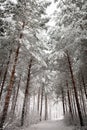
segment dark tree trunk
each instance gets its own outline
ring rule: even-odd
[[[73,121],[73,115],[71,103],[70,96],[69,88],[67,80],[66,82],[67,90],[68,101],[69,107],[69,111],[72,119]]]
[[[64,96],[64,91],[62,86],[61,89],[62,99],[63,109],[63,113],[65,116],[65,109]]]
[[[64,105],[65,103],[65,113],[67,113],[68,112],[67,107],[67,103],[66,94],[64,99],[65,101]]]
[[[86,99],[87,99],[87,95],[86,86],[83,74],[81,72],[82,81],[85,94]]]
[[[17,62],[19,53],[20,45],[19,43],[17,49],[18,50],[16,50],[14,62],[13,67],[11,74],[10,80],[7,92],[5,100],[5,105],[4,106],[2,115],[0,125],[1,130],[3,130],[3,126],[6,118],[7,117],[7,113],[10,99],[13,86],[14,82],[14,76]]]
[[[82,105],[84,113],[85,117],[86,115],[86,107],[84,99],[83,92],[81,85],[80,86],[80,91],[81,95]]]
[[[0,95],[0,101],[1,99],[2,93],[5,82],[8,70],[9,65],[12,52],[12,50],[10,50],[10,51],[7,63],[6,68],[3,79],[1,86]]]
[[[74,111],[76,117],[78,117],[77,108],[75,100],[75,97],[73,93],[72,97],[73,101],[72,99],[73,103]]]
[[[40,102],[40,88],[39,86],[38,93],[38,98],[37,102],[38,100],[37,105],[37,110],[39,114],[39,110]]]
[[[84,126],[82,115],[79,102],[78,98],[78,94],[77,91],[74,77],[71,63],[70,58],[68,52],[69,51],[66,51],[67,57],[68,62],[71,76],[73,87],[74,90],[76,103],[79,117],[81,127],[82,126]]]
[[[45,93],[45,120],[47,120],[48,116],[48,108],[47,103],[48,105],[47,100],[47,93]]]
[[[0,79],[1,79],[3,71],[3,68],[5,60],[4,60],[1,65],[0,68]],[[1,85],[1,81],[0,83]]]
[[[18,84],[17,91],[15,95],[14,100],[12,107],[11,112],[12,117],[11,117],[13,121],[15,110],[18,97],[19,90],[20,86],[21,78],[21,74],[20,77]]]
[[[31,58],[28,69],[27,81],[26,85],[24,98],[22,111],[21,122],[21,126],[25,125],[24,124],[25,111],[26,101],[28,97],[29,92],[29,88],[30,78],[30,73],[32,64],[32,60]]]
[[[12,102],[11,106],[10,115],[10,121],[12,121],[13,110],[15,99],[16,93],[16,89],[14,85],[12,93],[13,98],[12,96],[12,101],[10,102]]]
[[[33,99],[33,112],[35,112],[35,94],[34,92]]]
[[[42,90],[41,95],[41,102],[40,115],[40,122],[42,119],[42,114],[43,102],[43,96],[44,88],[44,84],[43,84],[42,88],[41,92]]]
[[[0,91],[1,91],[2,79],[3,79],[4,71],[4,62],[6,61],[4,61],[1,66],[0,73]]]
[[[73,117],[73,121],[75,121],[74,115],[75,116],[76,116],[75,111],[75,109],[73,97],[73,93],[72,89],[69,91],[70,95],[69,93],[70,96],[71,106]]]

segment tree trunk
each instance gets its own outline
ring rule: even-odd
[[[18,86],[16,94],[14,98],[14,101],[12,106],[11,113],[12,116],[11,117],[13,121],[15,110],[18,97],[19,90],[20,86],[21,78],[21,74],[20,76],[20,80],[19,78]]]
[[[14,62],[13,67],[11,74],[10,80],[7,92],[5,100],[5,104],[3,109],[3,113],[1,119],[0,126],[1,130],[3,130],[3,126],[6,118],[7,117],[7,113],[10,99],[13,86],[14,82],[14,76],[17,62],[19,53],[20,45],[19,43],[17,49],[18,50],[16,50]]]
[[[70,95],[69,93],[70,97],[71,105],[73,117],[73,121],[75,121],[74,115],[75,117],[75,111],[73,98],[73,94],[72,89],[69,91]]]
[[[64,94],[63,87],[61,87],[61,89],[62,99],[63,109],[63,113],[65,116],[65,107],[64,98]]]
[[[12,96],[12,101],[10,113],[10,118],[12,122],[13,109],[15,100],[16,91],[16,88],[14,86],[13,88],[12,94],[13,98]]]
[[[68,86],[68,82],[66,80],[67,91],[68,101],[69,107],[69,111],[72,119],[73,121],[73,115],[71,103],[70,96],[69,87]]]
[[[28,71],[27,80],[25,92],[24,98],[22,111],[21,122],[21,126],[25,125],[24,124],[25,111],[26,102],[28,97],[29,92],[29,88],[30,78],[30,74],[32,63],[32,59],[31,59],[29,64]]]
[[[71,76],[73,87],[74,90],[76,103],[79,117],[81,127],[82,126],[84,126],[82,115],[79,102],[78,97],[78,95],[75,82],[73,72],[71,63],[70,58],[68,52],[69,51],[66,51],[67,57],[68,62]]]
[[[87,99],[87,95],[86,86],[83,74],[81,72],[82,81],[85,94],[86,99]]]
[[[78,115],[76,103],[75,100],[76,102],[75,98],[74,94],[72,95],[73,99],[72,102],[73,100],[74,112],[76,117],[78,117]]]
[[[0,99],[1,101],[1,97],[3,89],[5,82],[8,70],[9,65],[12,52],[12,50],[10,50],[10,51],[7,63],[6,68],[3,79],[1,86],[0,95]]]
[[[3,69],[3,68],[5,60],[4,60],[1,65],[0,68],[0,78],[1,80]],[[1,85],[1,81],[0,83]]]
[[[40,100],[40,88],[39,86],[38,93],[38,98],[37,102],[38,100],[37,105],[37,110],[39,114],[39,110]]]
[[[33,114],[35,111],[35,94],[34,92],[33,99]]]
[[[82,105],[84,113],[84,116],[86,116],[86,107],[84,99],[83,93],[81,85],[80,86],[80,91],[81,95]]]
[[[67,103],[66,94],[64,99],[65,101],[64,106],[65,104],[65,113],[69,112],[68,111],[67,107]]]
[[[42,88],[41,92],[42,90],[41,95],[41,102],[40,115],[40,122],[42,119],[42,114],[43,102],[43,96],[44,88],[44,84],[43,84]]]
[[[48,116],[48,108],[47,103],[48,105],[47,97],[47,93],[45,93],[45,120],[47,120]]]

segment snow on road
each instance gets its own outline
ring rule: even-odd
[[[46,121],[45,123],[45,121],[38,124],[36,124],[26,129],[27,130],[73,130],[73,128],[65,125],[63,121],[64,120],[59,120],[57,121]]]

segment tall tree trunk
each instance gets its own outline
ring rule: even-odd
[[[72,98],[74,111],[76,117],[78,117],[77,108],[75,100],[75,98],[74,94],[72,94]]]
[[[72,119],[73,121],[73,115],[71,103],[70,96],[69,88],[68,83],[68,81],[66,81],[67,91],[68,101],[69,107],[69,111]]]
[[[33,114],[35,111],[35,94],[34,92],[33,99]]]
[[[84,111],[82,101],[81,95],[80,91],[78,91],[79,99],[80,107],[82,115],[83,116],[84,115]]]
[[[10,51],[7,63],[6,68],[3,79],[1,86],[0,95],[0,99],[1,101],[1,97],[3,89],[5,82],[8,70],[9,65],[12,52],[12,50],[10,50]]]
[[[47,120],[48,116],[48,108],[47,103],[48,105],[47,97],[47,93],[45,93],[45,120]]]
[[[40,86],[38,90],[38,94],[37,105],[37,110],[39,114],[39,110],[40,102]]]
[[[68,111],[67,104],[67,98],[66,100],[67,96],[65,93],[65,99],[64,97],[65,103],[65,113],[69,112]]]
[[[0,126],[1,130],[3,130],[3,126],[6,118],[7,117],[7,113],[10,99],[13,86],[14,82],[14,76],[17,62],[19,53],[20,45],[19,43],[17,49],[18,50],[16,50],[14,62],[13,67],[11,74],[10,80],[7,92],[5,100],[5,104],[3,109],[3,113],[1,119]]]
[[[5,60],[4,60],[1,65],[0,68],[0,78],[1,80],[3,69],[3,68]],[[0,83],[1,85],[1,81]]]
[[[51,119],[52,117],[52,112],[51,101],[49,104],[49,117],[47,118]]]
[[[82,75],[82,71],[81,73],[82,81],[85,94],[86,99],[87,99],[87,95],[86,86],[83,74]]]
[[[0,92],[1,90],[2,81],[4,74],[4,67],[3,67],[5,62],[6,61],[4,61],[1,66],[0,73]]]
[[[84,116],[86,116],[86,107],[83,94],[82,87],[80,84],[80,91],[81,95],[82,105],[84,113]]]
[[[16,89],[14,85],[12,92],[12,97],[13,95],[11,103],[12,102],[11,106],[10,115],[11,122],[12,120],[13,110],[15,99],[16,93]]]
[[[41,95],[41,102],[40,115],[40,122],[42,119],[42,114],[43,102],[43,96],[44,88],[44,84],[43,84],[42,88],[41,92],[42,90]]]
[[[12,121],[13,121],[15,110],[18,97],[19,90],[20,86],[21,78],[21,74],[20,76],[20,80],[19,78],[18,84],[17,91],[15,95],[13,104],[11,109],[11,113],[12,117],[11,115]]]
[[[73,117],[73,121],[75,121],[74,117],[75,115],[75,111],[73,98],[73,95],[72,88],[69,92],[71,104],[71,106]]]
[[[62,99],[63,109],[63,113],[65,116],[65,109],[64,96],[64,91],[62,86],[61,89]]]
[[[74,110],[74,106],[73,95],[73,91],[74,90],[70,89],[69,94],[70,95],[71,107],[73,116],[73,120],[74,122],[75,111]]]
[[[70,58],[68,52],[69,51],[66,51],[67,57],[68,62],[71,76],[73,87],[74,90],[76,103],[79,117],[81,127],[82,126],[84,126],[82,115],[79,102],[78,98],[78,94],[77,91],[74,77],[71,63]]]
[[[24,124],[25,111],[26,102],[28,97],[29,92],[29,88],[30,78],[30,74],[32,63],[32,59],[31,59],[29,64],[28,71],[27,80],[25,92],[24,98],[22,111],[21,122],[21,126],[25,125]]]

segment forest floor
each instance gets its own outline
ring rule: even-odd
[[[38,124],[32,125],[31,127],[24,129],[27,130],[73,130],[73,127],[71,126],[66,126],[64,122],[62,121],[64,120],[56,120],[54,121],[47,121],[41,122]]]

